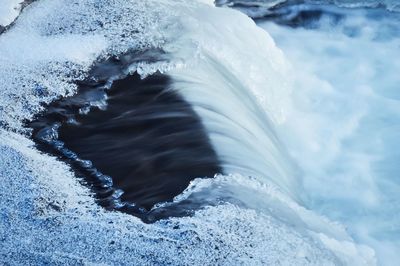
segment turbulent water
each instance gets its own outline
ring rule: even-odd
[[[310,196],[306,206],[346,225],[356,239],[373,247],[381,259],[380,263],[390,265],[395,264],[400,260],[397,254],[400,249],[400,204],[398,193],[400,188],[398,143],[400,110],[399,100],[400,68],[400,15],[389,12],[383,8],[351,10],[329,6],[300,5],[297,10],[290,8],[284,11],[290,16],[300,11],[318,14],[315,18],[301,21],[296,29],[280,27],[270,23],[259,22],[259,25],[267,30],[274,38],[297,70],[296,77],[296,89],[293,93],[293,108],[285,123],[281,125],[282,133],[292,155],[302,168],[306,194]]]
[[[0,44],[0,262],[4,264],[81,264],[190,265],[194,264],[247,265],[397,265],[400,260],[400,203],[397,196],[400,191],[398,139],[400,122],[400,74],[400,23],[399,4],[390,0],[374,1],[215,1],[183,1],[153,0],[149,1],[47,0],[27,1],[21,6],[18,1],[0,0]]]

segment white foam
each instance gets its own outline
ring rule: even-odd
[[[188,11],[191,16],[182,18],[182,23],[187,34],[181,35],[166,45],[165,49],[176,58],[193,58],[178,68],[173,69],[167,72],[174,79],[173,88],[183,95],[201,117],[219,157],[222,161],[225,172],[230,173],[239,173],[244,175],[267,179],[279,186],[294,198],[300,199],[301,185],[294,172],[290,160],[275,133],[274,124],[281,123],[285,115],[282,106],[286,106],[285,101],[291,93],[290,67],[280,50],[276,46],[268,34],[256,26],[252,20],[237,12],[227,9],[213,9],[199,8]],[[229,18],[235,14],[234,22]],[[177,35],[172,30],[173,36]],[[238,23],[242,26],[237,27]]]
[[[390,265],[399,260],[398,255],[388,251],[400,248],[399,235],[399,205],[398,194],[400,190],[398,160],[399,156],[397,136],[400,115],[398,86],[400,65],[396,58],[400,58],[399,48],[398,17],[389,13],[382,14],[383,10],[356,10],[352,11],[336,10],[346,16],[337,26],[328,19],[321,18],[320,28],[316,30],[294,29],[267,24],[262,25],[270,32],[298,71],[295,78],[295,88],[287,118],[280,127],[279,134],[289,148],[290,153],[303,170],[305,188],[309,197],[308,206],[346,225],[358,241],[374,247],[378,254],[379,264]]]

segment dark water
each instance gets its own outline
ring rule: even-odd
[[[46,111],[41,114],[27,126],[33,128],[33,137],[41,151],[55,155],[70,165],[82,182],[89,186],[95,193],[99,204],[110,210],[118,210],[135,215],[148,222],[166,217],[186,215],[203,204],[200,202],[184,201],[164,208],[152,209],[155,204],[170,201],[184,190],[194,178],[210,178],[222,171],[219,160],[210,142],[200,119],[189,104],[176,92],[171,89],[171,81],[168,76],[157,73],[142,80],[137,73],[128,76],[124,73],[130,64],[141,61],[152,62],[167,59],[162,51],[152,50],[140,53],[133,52],[95,64],[87,80],[78,82],[79,90],[75,96],[61,99],[46,107]],[[266,19],[293,26],[306,20],[317,19],[321,14],[321,10],[292,10],[290,6],[278,6],[259,19]]]
[[[142,80],[137,73],[126,76],[125,71],[131,64],[140,61],[153,62],[166,59],[166,55],[161,51],[156,50],[140,53],[132,53],[95,64],[87,80],[78,82],[79,90],[75,96],[64,98],[49,105],[44,112],[27,126],[33,128],[33,137],[41,150],[57,156],[70,165],[76,173],[95,193],[100,204],[108,209],[116,209],[139,216],[146,221],[150,221],[165,217],[185,215],[202,204],[197,202],[184,202],[166,209],[150,210],[155,204],[170,201],[184,190],[195,177],[211,177],[222,172],[219,160],[210,142],[200,119],[187,102],[176,92],[171,89],[171,81],[168,76],[157,73]],[[322,16],[337,24],[344,16],[335,9],[312,5],[292,5],[285,3],[269,9],[265,13],[253,12],[253,18],[257,20],[269,20],[292,27],[317,27]],[[250,5],[235,4],[231,7],[254,11],[254,7]]]
[[[227,3],[224,1],[217,1],[217,5],[222,6],[228,5],[230,7],[238,10],[248,15],[256,21],[272,21],[278,24],[296,28],[299,27],[311,28],[318,27],[321,18],[329,19],[330,23],[335,24],[344,18],[344,14],[338,13],[338,9],[331,5],[312,4],[308,4],[304,1],[296,0],[287,1],[268,8],[263,2],[251,1],[247,2],[239,1],[231,1]]]
[[[349,16],[353,16],[352,11],[356,10],[360,12],[368,12],[368,18],[372,21],[380,21],[389,18],[399,22],[398,12],[389,12],[384,4],[377,4],[370,8],[366,7],[355,7],[351,9],[344,8],[334,5],[328,1],[325,2],[321,1],[289,0],[273,5],[266,5],[267,1],[253,1],[231,0],[216,0],[216,6],[227,6],[231,8],[236,9],[246,14],[256,22],[271,21],[277,24],[295,28],[318,29],[321,25],[331,27],[336,26],[346,20]],[[389,29],[394,36],[399,36],[398,30]],[[349,29],[349,34],[351,38],[354,34],[353,29]],[[387,31],[386,28],[381,31]]]
[[[221,173],[220,163],[199,118],[188,103],[174,91],[170,89],[170,79],[166,76],[158,73],[142,80],[136,73],[113,82],[110,88],[106,88],[107,79],[83,82],[79,83],[79,93],[75,96],[62,99],[53,103],[33,122],[28,125],[34,129],[33,136],[41,150],[58,156],[71,165],[77,175],[93,189],[101,205],[109,209],[116,209],[137,215],[146,220],[146,216],[154,204],[171,200],[186,188],[191,180],[198,177],[212,177],[217,173]],[[95,73],[105,76],[115,74],[118,64],[117,60],[96,67]],[[184,215],[175,209],[169,213],[158,214],[156,219],[171,215]]]

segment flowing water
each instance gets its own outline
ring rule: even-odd
[[[400,76],[400,15],[396,1],[217,1],[214,8],[212,1],[86,1],[39,0],[29,5],[0,38],[0,175],[3,186],[0,191],[0,239],[4,247],[1,251],[3,263],[54,263],[159,264],[344,265],[396,265],[400,260],[400,203],[397,197],[400,190],[398,141],[400,120],[399,90]]]

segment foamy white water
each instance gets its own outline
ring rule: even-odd
[[[400,16],[382,9],[374,10],[349,10],[330,7],[324,8],[344,16],[336,25],[329,16],[322,17],[312,30],[300,28],[294,29],[261,22],[260,26],[270,32],[296,69],[295,87],[293,91],[291,109],[285,122],[280,127],[280,134],[291,154],[303,171],[305,190],[309,198],[307,206],[316,211],[344,224],[358,241],[372,246],[377,252],[381,265],[395,265],[400,259],[397,252],[400,248],[400,206],[398,196],[400,190],[398,141],[400,120],[399,90],[400,50],[399,26]]]
[[[306,52],[300,49],[298,57],[285,39],[292,35],[289,30],[269,25],[265,26],[278,41],[278,47],[268,33],[259,27],[249,18],[237,11],[211,7],[209,1],[190,3],[183,1],[77,1],[42,0],[28,7],[12,28],[0,37],[0,176],[2,185],[0,189],[0,229],[2,262],[21,263],[169,264],[184,265],[192,264],[303,265],[375,265],[385,255],[379,247],[378,239],[356,232],[361,226],[348,227],[351,222],[346,208],[338,209],[338,215],[323,211],[322,199],[336,207],[340,202],[331,196],[341,191],[338,182],[324,183],[328,175],[313,174],[336,162],[330,158],[340,158],[337,146],[324,141],[324,130],[332,131],[341,128],[343,132],[325,135],[335,144],[352,135],[358,122],[370,108],[366,103],[353,104],[329,85],[329,78],[310,71],[320,62],[310,62],[309,69],[301,64]],[[89,190],[80,184],[67,165],[48,155],[41,154],[24,133],[23,120],[30,119],[43,108],[41,104],[76,92],[72,80],[85,78],[92,62],[132,50],[153,49],[162,49],[167,55],[161,61],[153,63],[140,62],[130,66],[130,71],[138,71],[143,77],[158,70],[172,76],[174,89],[190,102],[201,117],[228,176],[220,175],[213,179],[196,179],[171,205],[187,199],[202,203],[202,208],[191,217],[173,218],[148,225],[129,215],[105,211],[96,205]],[[314,95],[320,99],[337,100],[351,116],[335,116],[319,114],[319,107],[307,104]],[[380,191],[356,185],[342,192],[349,196],[352,189],[361,196],[358,203],[376,208]],[[363,96],[368,103],[373,97],[358,88],[352,95]],[[359,168],[365,172],[365,160],[370,164],[369,157],[361,157]],[[327,147],[326,153],[309,149],[318,145]],[[354,161],[350,161],[348,176],[354,171]],[[331,98],[317,90],[321,84]],[[361,220],[369,234],[368,220]],[[394,103],[389,111],[397,111]],[[315,127],[311,134],[306,131],[311,127]],[[388,242],[388,251],[395,246]],[[310,59],[319,60],[313,53]],[[312,164],[316,160],[321,160],[321,164]],[[346,82],[353,81],[349,75]],[[307,34],[302,29],[298,34]],[[380,102],[387,108],[387,102]]]

